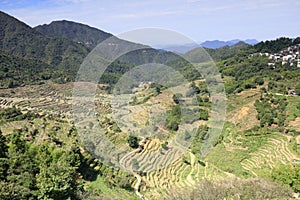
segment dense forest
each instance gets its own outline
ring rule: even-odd
[[[0,131],[0,198],[4,200],[7,199],[82,199],[86,197],[98,196],[96,189],[91,193],[83,188],[85,182],[93,180],[99,175],[105,177],[107,181],[105,184],[110,187],[121,188],[125,190],[131,191],[132,176],[123,172],[119,172],[103,164],[93,157],[87,152],[83,151],[76,139],[77,135],[76,130],[72,126],[66,134],[71,140],[71,145],[67,144],[68,141],[61,141],[55,136],[56,132],[61,127],[55,126],[52,133],[48,133],[50,138],[42,143],[38,142],[39,129],[35,129],[31,130],[27,127],[14,130],[13,134],[9,135],[4,135]],[[24,114],[18,109],[14,107],[13,108],[1,109],[0,116],[0,123],[27,120],[32,121],[42,117],[30,112]]]

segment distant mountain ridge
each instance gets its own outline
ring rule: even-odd
[[[160,49],[165,51],[169,51],[181,54],[183,54],[195,48],[199,47],[200,46],[195,43],[192,43],[188,44],[172,45],[159,45],[155,46],[155,48]]]
[[[191,50],[185,53],[184,55],[194,62],[200,62],[202,61],[200,57],[196,55],[201,55],[205,51],[210,55],[213,60],[217,61],[221,60],[226,59],[234,55],[239,51],[247,48],[251,46],[241,41],[231,46],[228,46],[228,45],[218,48],[214,49],[212,48],[198,47]]]
[[[246,44],[249,45],[254,45],[258,43],[260,43],[255,39],[245,39],[247,40],[233,39],[235,40],[225,41],[216,40],[210,41],[206,41],[199,44],[199,45],[195,43],[190,43],[178,45],[167,45],[157,46],[157,48],[178,53],[180,54],[184,54],[200,46],[204,48],[211,49],[216,49],[226,47],[226,46],[229,47],[237,45],[240,43]]]
[[[257,42],[260,42],[255,39],[245,39],[247,40],[233,39],[235,40],[225,41],[216,40],[210,41],[206,41],[201,43],[200,45],[203,47],[208,48],[215,49],[226,46],[232,46],[236,44],[241,41],[247,44],[253,45],[259,43]]]
[[[33,28],[35,30],[45,35],[66,38],[79,43],[91,50],[96,47],[99,43],[114,35],[111,34],[98,29],[81,23],[64,20],[59,21],[54,21],[49,24],[40,25]],[[199,45],[206,48],[215,49],[220,48],[226,46],[232,46],[242,41],[243,42],[252,45],[259,42],[255,39],[249,39],[245,40],[235,39],[234,40],[226,41],[215,40],[211,41],[205,41]],[[183,44],[181,45],[168,45],[156,46],[153,48],[180,53],[185,53],[197,47],[197,44]]]

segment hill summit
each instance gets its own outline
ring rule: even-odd
[[[95,28],[91,27],[87,25],[75,22],[64,20],[61,21],[54,21],[49,24],[40,25],[34,28],[37,31],[45,35],[60,37],[66,38],[84,45],[85,46],[91,50],[92,49],[99,43],[108,38],[114,35],[111,34]]]

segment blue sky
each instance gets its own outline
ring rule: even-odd
[[[300,22],[299,18],[300,4],[300,0],[150,0],[113,0],[109,1],[97,0],[6,0],[0,0],[0,10],[8,13],[14,16],[32,26],[49,23],[52,21],[65,19],[84,23],[114,34],[117,34],[139,28],[149,27],[153,27],[174,30],[196,41],[201,41],[217,39],[222,40],[254,38],[260,40],[273,39],[282,36],[295,37],[300,35]]]

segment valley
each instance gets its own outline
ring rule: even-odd
[[[120,164],[129,170],[133,159],[138,160],[140,173],[134,173],[138,179],[132,177],[132,187],[147,199],[165,198],[172,196],[177,189],[186,187],[190,190],[196,187],[201,180],[221,180],[248,177],[262,177],[266,178],[271,176],[271,170],[279,164],[290,165],[300,160],[299,152],[292,149],[295,142],[299,145],[298,136],[285,136],[275,131],[266,135],[245,137],[239,132],[248,130],[260,124],[256,117],[256,110],[253,102],[261,95],[258,89],[241,92],[242,93],[229,99],[228,106],[235,105],[234,109],[228,110],[226,123],[222,133],[223,141],[218,144],[207,157],[203,160],[191,149],[186,152],[182,149],[175,146],[165,150],[161,147],[169,137],[169,131],[162,125],[158,128],[156,133],[152,133],[140,141],[140,146],[120,160]],[[16,130],[22,130],[26,140],[39,144],[50,142],[64,148],[73,143],[81,143],[75,135],[66,135],[72,128],[72,93],[73,83],[59,84],[48,82],[47,84],[36,86],[26,86],[21,88],[7,89],[2,89],[0,94],[1,98],[1,109],[18,108],[23,113],[32,112],[38,114],[39,118],[32,120],[21,120],[6,122],[2,122],[1,131],[6,135],[10,135]],[[148,101],[129,107],[131,114],[117,119],[124,121],[136,123],[138,127],[132,126],[120,126],[121,130],[116,136],[114,125],[109,122],[113,120],[113,116],[104,120],[99,114],[99,120],[103,125],[109,139],[120,148],[131,151],[125,139],[129,131],[139,131],[139,127],[145,126],[148,118],[146,114],[150,107],[155,113],[154,105],[158,102],[171,102],[163,106],[167,110],[172,104],[171,92],[167,96],[164,91],[159,95],[151,97]],[[103,113],[111,112],[109,104],[109,94],[98,94],[96,99],[100,98],[102,103],[97,104],[97,110]],[[146,96],[150,94],[152,89],[148,88],[135,94],[139,96]],[[204,126],[206,121],[198,122],[195,127]],[[296,123],[292,119],[289,126],[293,127]],[[243,102],[240,106],[233,102]],[[116,111],[115,116],[121,115]],[[121,139],[122,134],[125,138]]]
[[[0,88],[0,199],[178,199],[291,199],[300,193],[300,69],[297,65],[299,58],[299,39],[281,38],[252,45],[240,44],[214,49],[196,48],[182,55],[171,52],[157,50],[145,45],[133,43],[114,37],[108,48],[113,52],[122,49],[124,44],[129,49],[136,49],[113,61],[103,53],[90,62],[85,59],[96,45],[113,35],[83,24],[67,21],[59,21],[33,28],[1,11],[0,30]],[[266,56],[292,50],[294,58],[288,62],[273,62],[273,58]],[[94,81],[102,69],[97,71],[92,67],[111,63],[103,72],[100,80]],[[91,65],[83,75],[80,67],[83,62]],[[212,57],[201,57],[198,53],[207,50]]]

